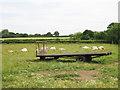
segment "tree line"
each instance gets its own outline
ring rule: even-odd
[[[112,23],[108,25],[107,30],[99,32],[95,31],[89,30],[88,29],[83,32],[84,33],[78,32],[74,34],[67,35],[65,36],[69,36],[71,40],[105,40],[112,43],[116,43],[118,44],[120,40],[120,35],[119,37],[120,33],[120,23]],[[0,32],[0,36],[2,36],[2,38],[6,38],[19,37],[54,37],[54,36],[58,37],[59,36],[60,38],[60,33],[57,31],[56,31],[52,34],[53,33],[49,32],[45,34],[29,34],[29,35],[26,33],[19,33],[9,32],[8,29],[4,29]]]
[[[86,30],[82,33],[80,32],[73,34],[70,35],[72,40],[104,40],[109,41],[109,42],[118,44],[120,40],[120,35],[119,37],[120,33],[120,23],[110,23],[112,24],[108,25],[107,30],[99,32],[95,31],[94,32],[91,30]]]
[[[3,38],[7,38],[20,37],[50,37],[57,36],[55,37],[59,36],[59,32],[57,31],[53,32],[55,33],[53,34],[50,32],[49,32],[45,34],[36,34],[38,33],[34,34],[30,34],[24,33],[19,33],[9,32],[9,30],[7,29],[3,29],[0,33],[1,37]]]

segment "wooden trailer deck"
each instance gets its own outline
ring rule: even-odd
[[[111,55],[113,53],[109,52],[102,52],[100,53],[70,53],[56,54],[36,54],[36,57],[43,57],[41,56],[48,57],[57,57],[70,56],[94,56],[99,55],[100,56],[107,55]]]

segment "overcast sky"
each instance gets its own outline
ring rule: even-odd
[[[95,31],[102,31],[106,30],[108,25],[113,22],[118,22],[118,1],[120,0],[0,0],[0,31],[3,29],[7,29],[12,32],[19,33],[24,33],[33,34],[37,33],[44,34],[48,32],[54,33],[54,31],[59,31],[60,33],[60,35],[65,35],[72,34],[78,32],[82,32],[87,29]]]

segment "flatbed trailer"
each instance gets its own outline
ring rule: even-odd
[[[58,59],[60,57],[70,57],[77,56],[76,59],[78,61],[91,61],[92,59],[93,58],[100,57],[101,56],[110,55],[113,53],[109,52],[104,52],[100,53],[71,53],[57,54],[36,54],[36,57],[40,57],[40,60],[44,60],[46,56],[47,57],[54,57],[54,59]],[[92,57],[93,55],[94,57]]]
[[[43,48],[42,52],[40,52],[39,45],[40,42],[36,42],[38,43],[38,48],[36,50],[36,57],[40,57],[40,60],[45,60],[46,57],[54,57],[54,59],[58,59],[60,57],[72,57],[76,56],[76,60],[79,61],[90,61],[93,59],[91,58],[96,58],[97,57],[110,55],[113,53],[111,52],[105,52],[91,53],[70,53],[56,54],[47,54],[45,50],[45,45],[43,41]]]

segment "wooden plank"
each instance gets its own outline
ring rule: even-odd
[[[48,57],[56,57],[69,56],[93,56],[97,55],[101,56],[106,55],[111,55],[113,53],[111,52],[103,52],[101,53],[71,53],[57,54],[38,54],[35,56],[39,57],[43,56]]]

